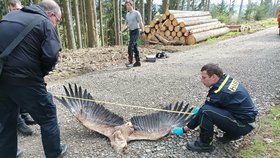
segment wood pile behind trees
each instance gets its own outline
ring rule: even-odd
[[[230,31],[225,25],[217,20],[212,18],[212,17],[208,11],[188,11],[172,10],[168,10],[158,18],[157,18],[150,22],[150,25],[145,26],[144,32],[141,36],[143,40],[148,42],[152,44],[175,45],[183,45],[187,44],[190,45],[207,39],[212,37],[216,37],[224,34]]]

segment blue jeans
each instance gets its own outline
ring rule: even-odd
[[[130,38],[128,48],[128,56],[129,58],[133,58],[133,52],[135,53],[134,56],[136,60],[136,61],[140,61],[139,53],[138,44],[139,35],[140,35],[139,29],[134,29],[136,30],[130,30],[129,35],[130,33]]]
[[[208,105],[203,105],[200,109],[197,116],[190,121],[187,126],[188,128],[193,129],[197,127],[198,125],[200,128],[200,135],[205,135],[210,138],[212,139],[214,131],[214,125],[215,125],[220,129],[225,132],[229,135],[233,137],[237,137],[245,135],[252,131],[253,127],[249,126],[251,125],[241,123],[240,121],[235,119],[231,114],[231,113],[224,109]]]
[[[27,111],[40,126],[41,130],[42,140],[45,156],[48,158],[55,158],[59,156],[61,152],[60,143],[60,131],[58,125],[56,111],[56,107],[53,102],[51,94],[47,92],[46,87],[43,83],[35,85],[16,85],[6,84],[0,81],[0,157],[7,158],[15,158],[17,151],[17,121],[19,105]]]

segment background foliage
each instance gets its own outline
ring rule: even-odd
[[[261,0],[255,3],[251,3],[244,5],[241,9],[241,14],[238,13],[239,8],[240,4],[228,4],[228,1],[224,0],[220,0],[220,2],[216,4],[210,3],[209,6],[203,6],[212,0],[168,0],[163,0],[163,3],[168,3],[169,9],[178,10],[209,10],[212,16],[216,18],[225,23],[237,23],[249,21],[256,20],[256,21],[273,17],[274,19],[277,15],[277,11],[280,4],[280,0]],[[97,24],[96,30],[98,35],[97,39],[99,47],[101,42],[100,30],[100,26],[104,30],[104,36],[105,46],[116,45],[116,34],[114,14],[114,2],[117,1],[121,3],[121,23],[123,24],[126,13],[125,0],[92,0],[95,4],[96,8]],[[59,31],[62,42],[64,48],[68,48],[70,46],[67,42],[68,39],[66,31],[66,26],[65,19],[64,19],[59,27]],[[74,10],[74,0],[57,0],[58,4],[62,4],[66,2],[70,5],[70,9],[71,13],[69,13],[73,19],[72,28],[77,26],[77,21],[75,21]],[[83,47],[87,47],[87,40],[86,23],[81,23],[81,28]],[[7,0],[0,0],[0,19],[7,13]],[[152,18],[160,14],[163,8],[161,7],[165,5],[153,4],[152,7]],[[129,39],[128,32],[125,32],[122,37],[122,41],[124,41],[119,44],[127,44]],[[100,18],[99,11],[100,7],[98,2],[101,1],[102,7],[102,16],[103,22],[102,27],[99,23]],[[22,0],[22,5],[29,5],[41,0]],[[135,9],[139,10],[141,3],[147,1],[139,0],[135,0]],[[74,40],[77,44],[77,29],[75,27],[74,31]],[[147,16],[144,16],[145,24],[149,24]],[[86,0],[78,0],[79,6]],[[145,15],[147,15],[147,3],[145,3]],[[80,15],[85,14],[82,8]],[[63,16],[65,13],[63,10]],[[230,7],[234,6],[234,8]]]

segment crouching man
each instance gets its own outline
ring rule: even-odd
[[[182,128],[178,127],[173,130],[173,133],[177,135],[181,135],[186,132],[199,126],[200,130],[199,137],[196,141],[187,143],[187,147],[189,150],[201,152],[210,152],[214,150],[212,143],[214,130],[214,125],[215,125],[224,132],[223,137],[217,139],[223,143],[226,143],[239,138],[251,132],[255,127],[256,116],[258,112],[256,107],[247,91],[242,84],[228,75],[224,74],[222,70],[219,66],[215,64],[210,63],[201,67],[201,81],[205,86],[210,88],[205,102],[201,108],[195,112],[195,116],[186,126]]]

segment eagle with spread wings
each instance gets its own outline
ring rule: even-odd
[[[68,89],[63,85],[66,95],[59,98],[55,97],[57,99],[79,120],[84,126],[109,138],[111,142],[113,149],[117,152],[122,152],[127,153],[127,143],[134,140],[157,140],[169,134],[172,129],[176,127],[183,127],[192,117],[191,112],[193,108],[189,108],[188,105],[183,102],[179,103],[171,104],[167,106],[162,110],[158,112],[142,116],[133,116],[130,120],[130,122],[125,123],[123,117],[117,115],[107,109],[101,104],[100,104],[95,101],[90,93],[89,94],[85,88],[84,92],[81,87],[78,87],[75,83],[74,90],[70,84]]]

